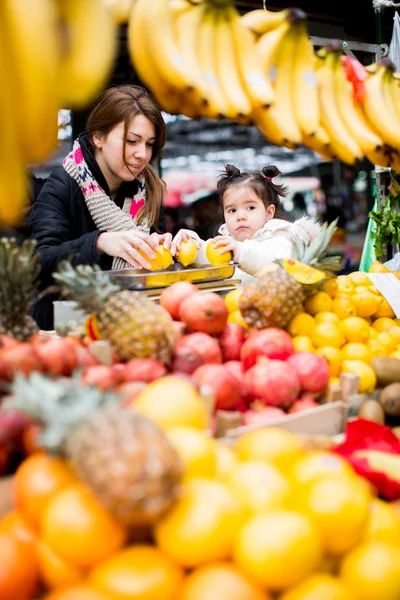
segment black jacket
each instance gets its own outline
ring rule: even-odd
[[[96,251],[96,241],[101,232],[96,227],[87,207],[81,190],[77,182],[60,166],[53,170],[33,205],[30,217],[31,237],[37,241],[37,250],[41,267],[40,289],[44,289],[53,283],[52,274],[56,269],[59,262],[65,259],[70,259],[73,265],[84,264],[99,264],[103,270],[111,269],[112,257],[105,255],[99,256]],[[53,311],[52,302],[57,296],[50,294],[43,297],[37,304],[34,311],[34,317],[41,329],[53,329]],[[94,153],[85,134],[80,134],[79,141],[86,161],[94,177],[108,195],[110,193],[108,185],[94,157]],[[137,192],[137,181],[122,183],[114,201],[119,207],[123,206],[125,197],[133,197]],[[162,208],[157,230],[161,233],[166,232],[165,216]]]

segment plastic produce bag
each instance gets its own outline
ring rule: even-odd
[[[388,55],[396,67],[396,71],[400,71],[400,18],[398,13],[396,10],[394,18],[394,24],[391,42]]]
[[[374,247],[374,241],[371,234],[375,231],[376,225],[375,221],[370,218],[368,222],[368,225],[363,248],[359,269],[360,271],[367,272],[370,267],[376,258]],[[376,200],[372,211],[377,211],[377,204]]]

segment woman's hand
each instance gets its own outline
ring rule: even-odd
[[[175,256],[180,249],[181,243],[189,239],[193,239],[196,243],[198,250],[201,246],[201,241],[198,235],[194,231],[183,229],[181,229],[176,235],[173,240],[171,244],[170,249],[172,256]]]
[[[224,236],[220,235],[215,237],[213,241],[213,244],[215,248],[223,247],[221,254],[225,254],[225,253],[230,251],[235,256],[237,248],[237,242],[232,237],[228,236]]]
[[[155,251],[158,245],[153,237],[138,230],[130,230],[119,232],[105,232],[100,234],[97,240],[96,249],[99,254],[105,253],[110,256],[116,257],[120,257],[130,264],[135,268],[143,268],[150,269],[151,265],[147,262],[146,258],[140,254],[139,250],[150,259],[155,258]]]
[[[158,245],[162,245],[165,249],[170,249],[172,241],[172,234],[170,233],[166,233],[161,235],[155,232],[150,236],[153,241],[155,245],[155,249],[157,249]]]

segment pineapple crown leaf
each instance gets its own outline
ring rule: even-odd
[[[337,224],[338,220],[337,219],[328,226],[326,222],[322,226],[320,232],[306,249],[303,255],[300,259],[304,264],[315,264],[319,262],[337,228]]]
[[[39,373],[35,372],[28,378],[18,373],[11,388],[12,398],[9,405],[30,416],[42,429],[40,440],[41,444],[50,452],[62,454],[68,439],[80,425],[98,409],[106,404],[118,402],[118,397],[114,394],[104,392],[95,387],[82,384],[78,375],[68,378],[62,378],[55,380],[50,379]]]

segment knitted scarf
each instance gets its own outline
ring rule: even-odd
[[[68,154],[63,163],[64,169],[78,184],[82,192],[90,214],[97,228],[102,231],[115,231],[138,230],[149,234],[150,228],[148,223],[138,225],[136,219],[137,214],[146,201],[146,192],[145,177],[143,171],[137,175],[138,193],[132,198],[125,198],[122,209],[118,207],[97,182],[86,163],[78,138],[73,145],[72,151]],[[112,269],[132,268],[130,264],[120,257],[113,257]]]

